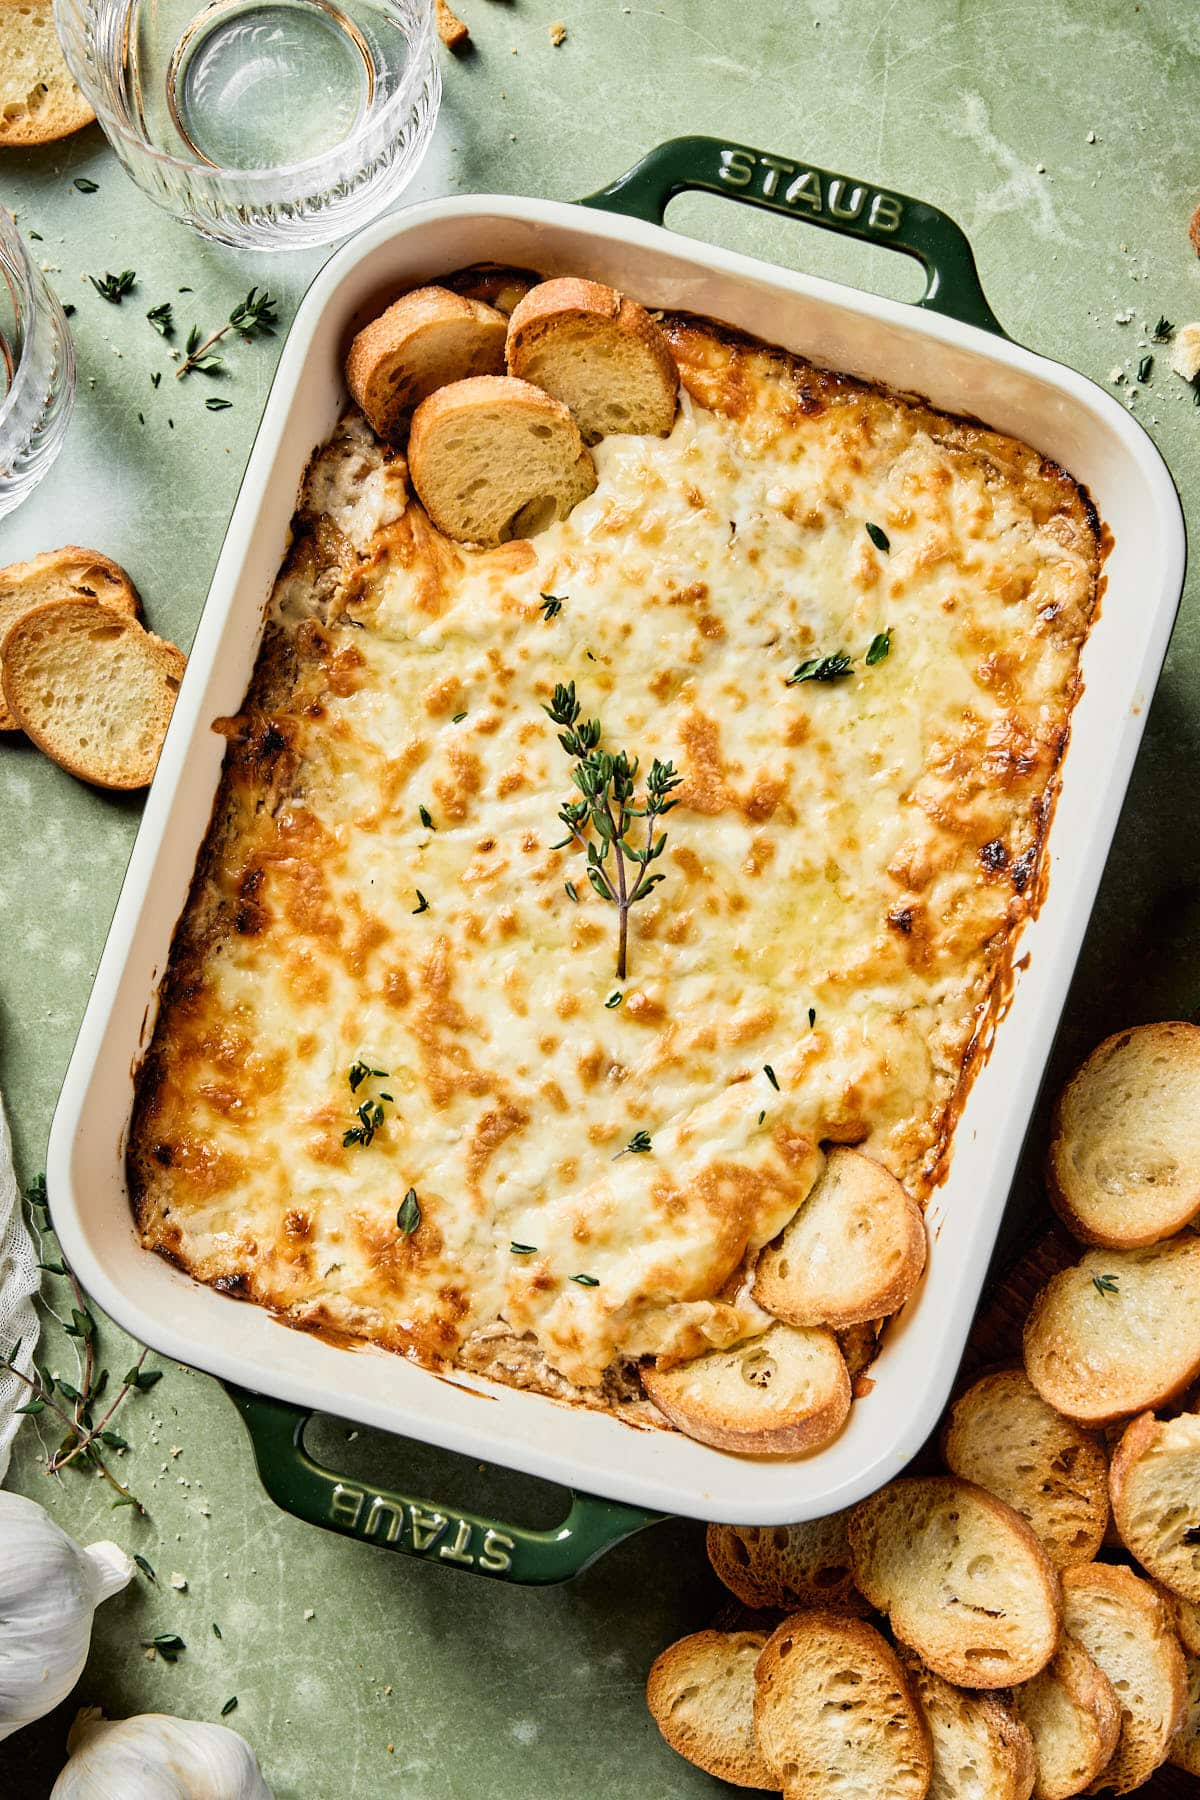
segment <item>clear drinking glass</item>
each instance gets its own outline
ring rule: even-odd
[[[159,0],[54,0],[55,17],[67,62],[129,176],[165,209],[216,241],[241,247],[288,249],[331,243],[379,213],[412,178],[432,135],[441,93],[432,0]]]
[[[74,402],[76,375],[73,347],[63,311],[24,244],[12,215],[0,206],[0,518],[20,503],[52,465],[61,447]]]

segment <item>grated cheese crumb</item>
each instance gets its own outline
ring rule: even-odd
[[[557,48],[564,42],[567,35],[567,29],[565,23],[561,21],[555,21],[549,25],[549,37],[552,45]]]
[[[183,1592],[187,1591],[188,1585],[187,1580],[183,1574],[177,1571],[171,1573],[170,1580],[170,1584],[172,1588],[178,1591]]]

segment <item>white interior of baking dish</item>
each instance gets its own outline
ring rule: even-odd
[[[479,197],[423,204],[369,228],[331,261],[308,294],[289,336],[237,503],[54,1122],[48,1169],[55,1220],[65,1253],[98,1303],[134,1335],[167,1355],[260,1391],[623,1501],[710,1519],[759,1523],[803,1519],[850,1503],[896,1474],[934,1426],[958,1363],[1170,633],[1183,577],[1184,536],[1177,496],[1153,444],[1114,399],[1077,374],[955,321],[693,243],[655,226],[558,203]],[[1028,440],[1086,484],[1114,537],[1102,610],[1084,653],[1085,690],[1077,707],[1050,844],[1049,899],[1023,938],[1011,1006],[959,1122],[949,1176],[929,1208],[933,1242],[928,1274],[872,1371],[876,1383],[834,1445],[801,1462],[730,1457],[667,1431],[636,1432],[609,1417],[479,1381],[450,1385],[392,1355],[341,1350],[204,1288],[139,1247],[131,1225],[122,1157],[135,1063],[147,1039],[152,999],[208,821],[224,748],[210,721],[239,708],[255,659],[263,608],[281,558],[303,468],[346,404],[340,365],[350,331],[404,286],[483,258],[591,276],[625,289],[648,305],[681,308],[728,322],[824,364],[910,390]]]

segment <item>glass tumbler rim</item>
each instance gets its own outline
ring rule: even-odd
[[[38,304],[38,290],[49,292],[39,278],[36,282],[29,251],[12,212],[0,203],[0,247],[6,266],[15,275],[19,291],[19,311],[22,324],[21,347],[4,395],[0,402],[0,438],[11,422],[27,413],[30,426],[45,402],[45,394],[32,386],[37,382],[43,335],[49,326]],[[64,320],[64,339],[69,353],[71,347]],[[52,304],[57,305],[56,299],[50,295]]]
[[[182,157],[156,147],[145,135],[131,128],[127,120],[111,105],[77,39],[95,0],[52,0],[58,38],[71,73],[105,130],[138,158],[186,179],[193,175],[245,198],[278,198],[280,186],[296,180],[307,186],[324,169],[334,181],[357,145],[375,138],[387,141],[391,123],[408,115],[414,94],[425,78],[424,61],[433,48],[435,29],[435,0],[418,0],[424,14],[418,55],[411,58],[398,87],[378,112],[363,119],[352,133],[330,148],[311,157],[268,168],[226,169],[197,158]]]

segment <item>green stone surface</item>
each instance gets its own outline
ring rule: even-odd
[[[1132,381],[1155,319],[1200,316],[1200,270],[1186,228],[1199,194],[1200,16],[1188,0],[892,0],[886,4],[612,0],[462,0],[477,47],[445,67],[446,99],[434,146],[408,198],[490,189],[570,199],[596,189],[665,137],[703,130],[870,178],[941,204],[968,230],[991,304],[1014,337],[1103,381],[1124,370],[1116,389],[1161,446],[1192,515],[1200,501],[1200,411],[1159,350],[1148,387]],[[0,1796],[43,1800],[62,1762],[65,1732],[78,1704],[215,1719],[229,1697],[279,1800],[676,1800],[733,1791],[682,1764],[659,1740],[642,1703],[644,1672],[663,1643],[708,1621],[719,1600],[696,1525],[663,1524],[625,1543],[568,1588],[524,1592],[342,1540],[291,1521],[262,1496],[235,1409],[213,1380],[169,1364],[159,1385],[127,1403],[117,1421],[132,1447],[115,1465],[151,1509],[147,1523],[111,1506],[105,1483],[72,1474],[49,1480],[36,1420],[22,1430],[10,1479],[83,1540],[111,1534],[158,1570],[104,1606],[78,1692],[46,1720],[0,1745]],[[166,347],[145,321],[146,307],[170,298],[181,326],[217,324],[252,283],[269,284],[286,322],[322,258],[238,255],[204,243],[160,213],[129,183],[95,128],[43,151],[0,151],[0,198],[17,212],[63,298],[74,302],[80,397],[65,453],[38,493],[0,526],[0,563],[69,541],[99,546],[130,568],[155,629],[188,645],[201,608],[281,341],[233,345],[224,384],[174,383]],[[53,1108],[138,821],[141,802],[86,789],[15,737],[0,744],[0,1074],[24,1177],[41,1168]],[[1057,1048],[1052,1076],[1107,1031],[1142,1019],[1193,1016],[1200,1007],[1200,585],[1193,573]],[[918,272],[904,261],[720,200],[683,198],[670,215],[679,230],[902,298],[918,292]],[[361,1475],[495,1514],[546,1522],[566,1505],[538,1484],[324,1422],[312,1437]],[[98,298],[84,274],[136,266],[139,285],[118,309]],[[174,1666],[145,1658],[140,1639],[177,1630],[188,1646]],[[102,1321],[102,1354],[118,1376],[133,1357],[128,1341]],[[74,1349],[51,1331],[48,1366],[70,1372]],[[561,16],[568,38],[553,49],[547,27]],[[219,390],[234,405],[212,414],[203,400]]]

